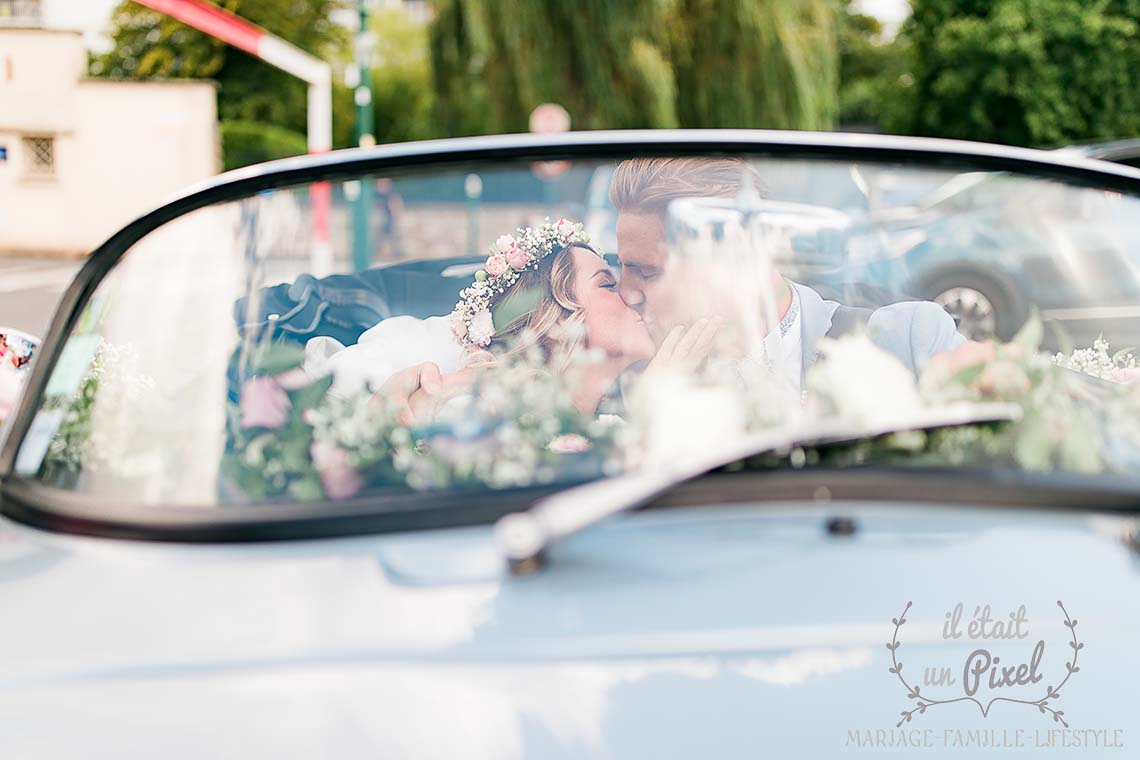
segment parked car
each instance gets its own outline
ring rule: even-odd
[[[1021,180],[1001,174],[982,172],[955,176],[920,197],[904,199],[902,203],[872,203],[862,231],[865,240],[852,242],[857,268],[859,242],[892,240],[897,250],[890,275],[880,272],[878,276],[889,280],[894,291],[937,302],[955,317],[961,331],[972,338],[1011,337],[1034,306],[1070,340],[1092,340],[1096,324],[1108,310],[1123,321],[1114,337],[1131,345],[1140,334],[1140,293],[1115,276],[1120,267],[1136,266],[1134,262],[1118,260],[1119,246],[1111,236],[1123,233],[1102,220],[1117,207],[1115,194],[1094,187],[1080,194],[1066,192],[1023,196],[1003,185]],[[1135,167],[1140,161],[1140,140],[1126,140],[1061,148],[1060,154],[1100,159]],[[1010,214],[1038,217],[1041,225],[1009,224]],[[1129,235],[1140,233],[1132,219],[1126,221]],[[885,172],[882,180],[889,184],[895,173]],[[1081,261],[1072,261],[1072,250],[1081,252]],[[1063,227],[1065,235],[1054,234],[1058,226]]]
[[[62,301],[0,444],[0,757],[548,757],[991,756],[998,747],[1082,759],[1130,746],[1138,687],[1140,432],[1135,360],[1099,342],[1058,358],[1043,350],[1051,311],[1099,308],[1089,325],[1112,337],[1132,318],[1120,308],[1139,281],[1140,170],[1081,157],[968,143],[878,136],[750,131],[601,131],[408,143],[289,159],[223,175],[138,218],[93,252]],[[543,160],[623,181],[612,252],[556,202],[526,230],[509,202],[458,211],[405,196],[403,251],[355,273],[351,238],[323,235],[325,183],[415,178],[425,196],[470,174],[522,171]],[[1009,257],[1022,300],[1012,343],[969,343],[939,306],[890,295],[905,279],[961,260],[1003,266]],[[892,209],[922,187],[974,186],[968,203],[957,194],[872,230],[834,178],[868,186],[873,173],[898,175]],[[1028,260],[1043,280],[1077,276],[1082,301],[1027,287]],[[799,197],[760,194],[755,177],[797,177]],[[467,255],[469,230],[480,231],[486,253]]]

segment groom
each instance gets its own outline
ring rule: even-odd
[[[641,158],[624,161],[614,170],[609,196],[618,214],[616,230],[621,271],[619,293],[626,304],[638,311],[659,346],[669,333],[697,323],[704,315],[687,313],[686,291],[693,286],[690,280],[670,267],[665,236],[665,217],[669,203],[684,198],[703,197],[736,199],[746,181],[760,189],[764,184],[751,166],[737,158]],[[872,340],[916,373],[935,355],[957,349],[966,339],[957,332],[953,320],[937,303],[912,301],[896,303],[875,310],[851,308],[823,298],[810,288],[789,281],[778,275],[774,277],[785,362],[793,386],[802,387],[804,375],[817,360],[819,340],[824,337],[837,337],[864,325]]]
[[[695,197],[737,198],[748,174],[755,188],[764,186],[752,167],[739,158],[641,158],[624,161],[616,168],[610,187],[610,198],[618,213],[617,228],[618,256],[622,266],[618,290],[624,302],[640,314],[658,346],[691,346],[702,341],[693,339],[695,331],[708,328],[707,315],[689,313],[684,289],[692,283],[669,267],[664,223],[669,202]],[[783,364],[793,385],[802,388],[804,376],[818,358],[818,341],[824,337],[836,337],[864,326],[875,343],[895,356],[916,373],[935,355],[955,351],[967,341],[957,332],[952,318],[935,303],[911,301],[893,304],[874,310],[852,308],[824,299],[812,289],[777,276],[774,283],[781,298],[777,309],[781,324]],[[402,370],[387,383],[390,399],[406,399],[411,415],[429,407],[442,386],[439,366],[429,362]],[[676,339],[684,332],[691,340]]]

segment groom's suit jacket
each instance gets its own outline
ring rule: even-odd
[[[895,356],[914,372],[919,372],[933,354],[955,349],[967,340],[957,330],[952,317],[936,303],[922,301],[907,301],[888,305],[863,314],[867,331],[874,343]],[[838,337],[833,329],[833,320],[841,305],[834,301],[826,300],[813,290],[803,285],[791,283],[800,300],[802,372],[806,373],[817,360],[819,340],[824,337]]]

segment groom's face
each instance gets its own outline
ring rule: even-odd
[[[686,296],[683,273],[676,271],[681,262],[669,261],[666,245],[664,220],[661,215],[623,212],[618,215],[616,229],[618,253],[622,268],[618,291],[623,301],[640,314],[656,344],[660,344],[674,326],[690,323],[688,312],[691,307]]]

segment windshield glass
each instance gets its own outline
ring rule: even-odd
[[[695,456],[759,429],[816,426],[829,420],[901,427],[928,408],[971,401],[1012,401],[1024,410],[1020,420],[882,438],[840,456],[798,451],[775,466],[852,465],[878,461],[1134,477],[1140,460],[1140,389],[1133,354],[1140,330],[1140,203],[1118,192],[1028,176],[883,162],[682,157],[535,163],[482,162],[274,190],[193,211],[156,229],[132,247],[99,285],[65,343],[16,460],[16,474],[63,490],[157,506],[331,501],[427,491],[461,494],[522,486],[566,485]]]

